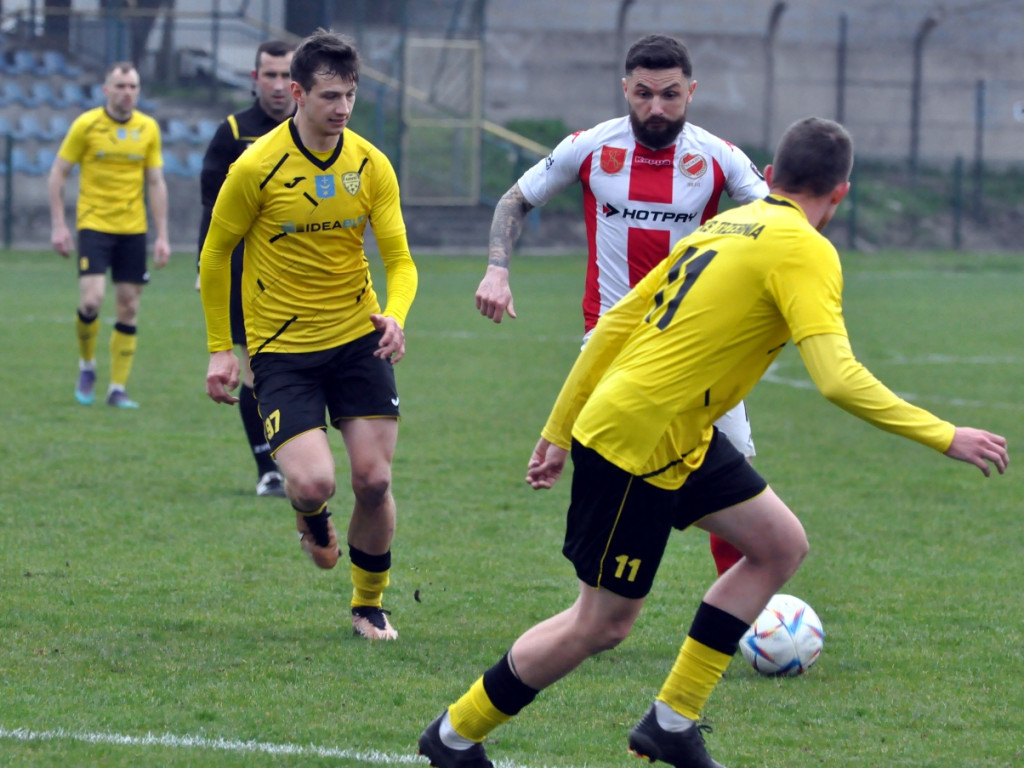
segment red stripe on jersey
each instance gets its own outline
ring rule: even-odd
[[[588,253],[585,284],[582,304],[585,331],[592,329],[600,316],[601,308],[597,258],[597,227],[598,205],[590,185],[590,178],[594,156],[591,152],[584,158],[579,171],[583,194],[583,204]]]
[[[724,173],[718,161],[713,159],[712,162],[712,169],[714,181],[713,188],[707,203],[702,213],[699,224],[703,224],[718,213],[718,208],[725,181]]]
[[[659,150],[651,150],[637,143],[633,151],[629,185],[629,200],[641,202],[672,203],[673,195],[674,161],[675,145]]]
[[[634,228],[630,227],[628,231],[627,242],[628,253],[629,283],[630,287],[634,286],[655,266],[669,254],[671,247],[671,232],[667,230],[654,230]]]

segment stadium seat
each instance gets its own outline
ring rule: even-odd
[[[78,83],[68,82],[62,86],[61,92],[61,96],[64,102],[70,107],[75,107],[85,109],[93,106],[91,97]]]
[[[211,119],[200,119],[196,126],[196,143],[207,144],[211,141],[219,126],[219,122]]]
[[[20,82],[16,80],[8,80],[3,83],[2,92],[0,92],[0,105],[7,105],[18,104],[32,109],[39,105],[24,89]]]
[[[15,139],[20,141],[29,140],[47,140],[51,137],[44,135],[46,132],[38,117],[32,113],[24,113],[20,115],[12,133]]]
[[[13,128],[9,120],[4,116],[0,114],[0,137],[5,137],[13,133]],[[0,147],[2,147],[1,143]]]
[[[184,121],[178,118],[170,118],[167,122],[167,127],[163,137],[164,142],[169,144],[180,143],[195,143],[194,134],[190,126]]]
[[[42,175],[43,171],[35,159],[23,147],[13,147],[11,157],[11,170],[15,173],[21,173],[29,175]]]
[[[51,107],[57,109],[62,109],[68,106],[67,102],[59,95],[55,92],[48,82],[40,81],[32,84],[30,92],[30,96],[38,105]]]
[[[21,49],[13,50],[11,65],[9,71],[10,74],[39,74],[41,69],[40,65],[32,51]]]
[[[48,174],[57,155],[57,151],[50,147],[41,147],[37,153],[37,159],[36,161],[38,166],[44,174]]]
[[[203,165],[204,153],[195,151],[189,153],[187,157],[187,167],[189,171],[189,175],[193,177],[198,177],[201,173]]]
[[[168,176],[175,176],[186,177],[190,175],[187,167],[174,152],[164,152],[163,157],[164,164],[163,166],[164,174]]]
[[[42,52],[42,65],[41,70],[44,74],[51,75],[57,75],[65,77],[76,78],[82,73],[81,68],[69,62],[60,51],[54,50],[47,50]]]
[[[88,88],[87,97],[89,102],[89,106],[100,106],[106,104],[106,97],[103,92],[103,83],[94,83]]]
[[[51,117],[48,125],[45,130],[47,136],[50,140],[57,141],[62,141],[66,135],[70,128],[71,121],[65,114],[56,114]]]

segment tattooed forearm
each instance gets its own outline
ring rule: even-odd
[[[521,234],[526,216],[534,207],[526,200],[517,183],[502,196],[496,206],[490,231],[488,264],[508,268],[512,251]]]

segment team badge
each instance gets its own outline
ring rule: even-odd
[[[701,177],[706,173],[708,166],[706,159],[702,155],[695,153],[686,153],[680,158],[678,166],[681,174],[686,177],[692,179],[697,179]]]
[[[608,174],[615,174],[622,170],[624,166],[626,155],[626,149],[607,146],[602,147],[600,164],[601,170]]]
[[[343,173],[342,178],[342,183],[345,189],[350,195],[355,196],[359,191],[361,184],[361,176],[356,172],[350,172]]]
[[[335,178],[333,174],[315,175],[315,185],[317,198],[324,199],[335,197]]]
[[[117,134],[117,139],[124,141],[127,137],[127,130],[124,128],[118,128],[116,132]]]

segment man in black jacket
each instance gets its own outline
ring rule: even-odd
[[[202,220],[200,224],[199,247],[200,252],[210,225],[212,209],[230,166],[255,140],[293,115],[296,106],[290,91],[290,65],[295,46],[277,39],[261,43],[257,50],[255,68],[252,72],[255,103],[247,109],[230,115],[220,124],[205,153],[201,175]],[[242,383],[239,398],[240,415],[257,467],[259,478],[256,488],[257,496],[285,496],[283,479],[271,455],[253,391],[253,376],[246,347],[246,334],[242,316],[240,284],[243,260],[243,244],[239,243],[232,255],[231,316],[232,341],[239,357],[242,371]]]

